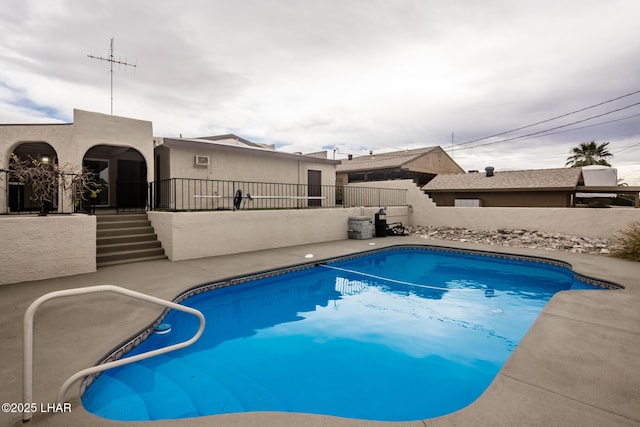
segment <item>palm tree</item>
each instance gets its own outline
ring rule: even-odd
[[[613,156],[607,149],[609,142],[605,142],[599,145],[594,141],[582,143],[571,150],[572,156],[568,157],[565,166],[578,167],[593,165],[598,165],[611,166],[606,159]]]

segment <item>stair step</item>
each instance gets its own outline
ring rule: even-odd
[[[122,221],[113,221],[101,222],[97,223],[97,230],[117,229],[128,228],[132,228],[151,227],[151,221],[147,219],[147,220]]]
[[[154,234],[154,229],[150,226],[147,227],[129,228],[109,229],[103,230],[97,230],[97,237],[99,238],[108,237],[127,236],[143,234]]]
[[[129,234],[121,236],[115,236],[97,237],[97,246],[99,247],[105,245],[119,244],[128,243],[140,242],[153,241],[157,240],[157,234],[153,233],[148,233],[144,234]]]
[[[149,249],[154,249],[161,248],[160,242],[156,240],[150,240],[152,241],[134,242],[123,243],[105,244],[99,244],[97,247],[97,254],[99,255],[111,253],[136,250]]]
[[[165,256],[164,251],[160,246],[159,248],[149,249],[128,250],[124,251],[117,252],[105,254],[97,254],[97,263],[100,263],[114,261],[127,260],[139,258],[144,258],[156,256]]]
[[[148,219],[146,214],[142,213],[143,214],[108,214],[96,215],[97,223],[116,222],[125,221],[129,221],[146,220]]]
[[[169,258],[165,255],[158,255],[154,256],[126,259],[111,261],[97,262],[96,265],[98,267],[105,267],[139,262],[159,260],[163,260]]]
[[[105,214],[97,216],[96,265],[100,267],[151,260],[166,259],[167,257],[148,218],[146,213],[134,213],[130,214]]]

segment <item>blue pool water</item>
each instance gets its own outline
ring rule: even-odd
[[[191,347],[105,372],[89,387],[82,400],[86,409],[96,415],[117,420],[169,419],[249,411],[281,411],[321,414],[372,420],[401,421],[424,419],[451,413],[472,403],[489,385],[549,299],[559,291],[573,289],[600,289],[576,280],[571,269],[533,262],[414,249],[396,249],[202,293],[186,300],[182,304],[201,310],[208,321],[203,337]],[[197,329],[197,319],[185,313],[171,311],[163,321],[172,325],[171,333],[152,336],[134,349],[130,355],[189,339]]]

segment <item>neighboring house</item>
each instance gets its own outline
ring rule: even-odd
[[[335,195],[325,194],[330,186],[332,190],[335,183],[335,169],[339,161],[327,159],[326,152],[307,155],[279,152],[271,145],[257,144],[232,134],[217,136],[194,138],[154,138],[155,147],[155,175],[159,197],[171,204],[156,207],[174,209],[231,209],[235,194],[240,191],[244,197],[243,202],[247,203],[247,196],[252,195],[250,201],[254,207],[261,204],[267,207],[301,207],[302,201],[307,206],[324,206],[323,200],[335,202]]]
[[[153,178],[153,139],[151,122],[78,110],[74,110],[73,123],[53,124],[0,124],[0,170],[8,170],[12,153],[25,160],[30,157],[41,161],[78,167],[82,165],[94,171],[99,177],[102,184],[102,190],[99,194],[98,207],[137,207],[144,206],[147,192],[145,184]],[[23,184],[9,179],[3,172],[0,176],[0,213],[37,209],[30,200]],[[58,200],[53,202],[53,208],[59,212],[73,212],[74,208],[72,194],[59,191]]]
[[[398,179],[413,179],[419,186],[427,183],[439,174],[463,173],[463,169],[439,146],[430,147],[392,152],[371,154],[366,156],[350,157],[337,166],[337,186],[355,182],[382,181]]]
[[[492,168],[487,168],[486,173],[476,172],[457,174],[445,174],[439,175],[422,188],[438,206],[530,207],[573,207],[577,186],[585,186],[581,168],[565,168],[532,170],[500,171],[494,172]]]
[[[617,174],[617,169],[605,166],[595,165],[581,167],[584,181],[584,186],[589,187],[615,187],[618,185]],[[593,200],[601,200],[610,201],[618,195],[615,193],[600,193],[576,192],[576,198],[578,202],[584,202],[588,203]]]

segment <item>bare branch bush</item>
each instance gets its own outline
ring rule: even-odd
[[[30,156],[26,159],[21,159],[12,152],[9,170],[9,177],[23,184],[30,189],[30,199],[40,206],[41,214],[47,215],[47,207],[52,205],[59,189],[73,191],[74,200],[87,200],[87,193],[97,188],[95,173],[84,167],[75,167],[71,165],[60,166],[54,163],[45,163]]]

